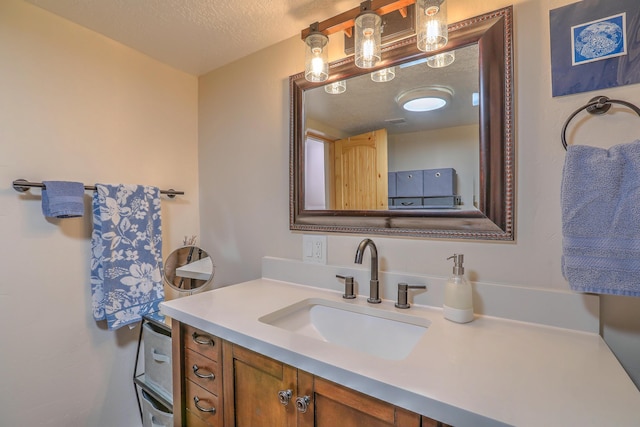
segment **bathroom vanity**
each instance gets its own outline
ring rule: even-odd
[[[441,309],[415,304],[404,310],[396,308],[390,299],[375,305],[367,303],[365,295],[346,301],[338,291],[263,278],[163,303],[162,311],[173,318],[174,396],[175,426],[281,426],[482,426],[599,425],[636,426],[639,419],[640,394],[599,334],[485,316],[464,325],[443,320]],[[310,323],[337,321],[325,342],[315,335]],[[403,329],[392,334],[400,339],[394,344],[384,331],[398,323],[417,327],[417,336]],[[358,319],[350,316],[375,317],[384,323],[368,327]],[[334,311],[331,316],[309,315],[316,307]],[[204,376],[215,374],[209,385],[202,385],[193,370]]]
[[[176,400],[176,408],[181,407],[182,419],[175,419],[175,426],[299,426],[349,426],[394,427],[446,426],[433,420],[355,391],[228,341],[182,323],[175,325],[174,330],[180,337],[176,345],[176,355],[180,354],[182,362],[176,369],[176,382],[182,398]]]

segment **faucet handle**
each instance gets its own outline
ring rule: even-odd
[[[344,300],[345,299],[355,299],[356,297],[354,293],[354,280],[353,276],[348,276],[336,275],[337,278],[344,279],[345,281],[345,291],[343,295]]]
[[[426,289],[426,285],[409,285],[406,283],[398,283],[398,294],[397,301],[395,307],[402,309],[406,309],[410,308],[410,304],[408,302],[408,289]]]

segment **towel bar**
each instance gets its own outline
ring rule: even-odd
[[[566,131],[569,123],[577,114],[583,110],[586,110],[589,114],[600,115],[605,114],[611,108],[611,104],[615,103],[623,105],[633,110],[640,116],[640,108],[629,102],[622,100],[611,99],[605,96],[596,96],[583,106],[579,108],[570,115],[564,124],[561,133],[561,139],[563,147],[567,150]]]
[[[27,192],[30,188],[34,187],[39,188],[45,188],[44,184],[40,182],[30,182],[26,180],[22,179],[18,179],[13,181],[13,187],[15,191],[22,192]],[[171,189],[167,190],[160,190],[160,193],[166,195],[170,198],[174,198],[178,195],[185,195],[184,191],[178,191]],[[87,190],[94,190],[97,188],[94,186],[86,186],[85,184],[84,189]]]

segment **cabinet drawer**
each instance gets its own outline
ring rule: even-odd
[[[192,350],[214,361],[220,361],[220,342],[219,338],[192,327],[188,325],[184,325],[184,347]]]
[[[185,358],[185,375],[187,379],[192,381],[208,391],[218,396],[220,395],[220,374],[217,362],[213,361],[190,349],[186,349],[184,356]]]
[[[455,195],[451,196],[429,197],[423,198],[423,202],[424,206],[428,207],[437,208],[454,208],[460,204],[460,196]]]
[[[187,411],[209,424],[213,426],[222,426],[222,419],[221,414],[222,410],[219,406],[218,401],[218,397],[192,382],[188,380],[185,383],[185,389],[186,395],[185,402]]]
[[[421,207],[423,203],[423,199],[421,198],[410,198],[405,197],[401,198],[394,198],[393,201],[393,206],[396,207],[403,207],[408,208],[415,207],[419,208]]]
[[[216,427],[216,425],[210,424],[206,422],[197,416],[193,414],[189,411],[187,409],[186,414],[186,427],[212,427],[212,426]]]

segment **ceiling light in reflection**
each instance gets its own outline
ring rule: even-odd
[[[330,94],[340,94],[345,92],[346,90],[346,82],[345,80],[341,80],[324,86],[325,92],[326,92]]]
[[[451,100],[453,93],[450,89],[441,87],[424,87],[405,91],[396,97],[396,101],[398,105],[407,111],[414,112],[424,112],[437,110],[445,107]]]
[[[451,64],[455,61],[455,51],[450,51],[428,57],[427,60],[427,66],[434,68],[442,68],[447,66]]]
[[[395,77],[395,67],[389,67],[391,68],[387,68],[376,71],[371,73],[371,77],[372,81],[377,82],[387,82],[393,80]]]

